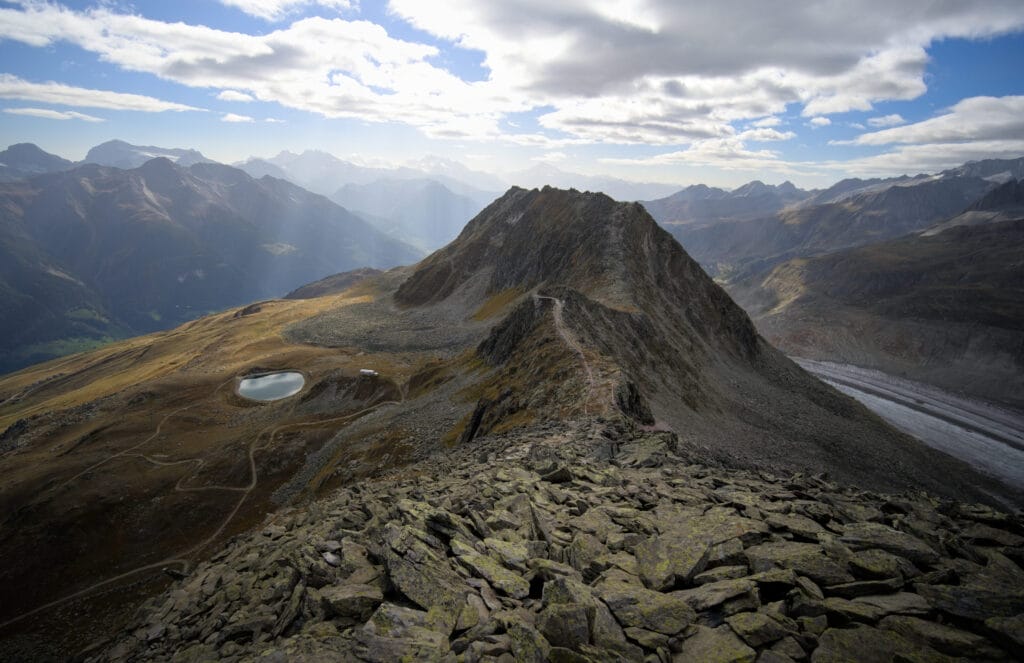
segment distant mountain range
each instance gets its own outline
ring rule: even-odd
[[[794,257],[813,255],[897,237],[913,231],[921,230],[959,214],[998,184],[981,178],[950,174],[939,176],[876,182],[848,189],[838,185],[838,191],[828,190],[764,216],[733,221],[721,220],[702,224],[669,224],[668,228],[712,276],[728,280],[741,277],[746,271],[770,266]]]
[[[786,207],[807,199],[813,194],[798,188],[788,181],[778,186],[767,185],[759,181],[753,181],[731,191],[699,184],[690,186],[667,197],[643,202],[645,207],[655,220],[671,231],[681,226],[700,227],[722,222],[751,220],[774,213]]]
[[[728,292],[749,312],[763,335],[778,347],[793,355],[870,367],[1024,409],[1024,181],[1011,179],[1024,171],[1024,159],[976,162],[933,176],[843,184],[816,195],[819,199],[840,201],[799,205],[767,219],[708,227],[691,235],[693,250],[715,261]]]
[[[239,169],[204,161],[185,167],[160,157],[131,170],[89,164],[0,186],[0,370],[9,370],[119,337],[169,328],[200,315],[234,305],[282,295],[299,286],[339,271],[364,266],[387,267],[414,262],[423,254],[407,244],[387,236],[329,200],[278,179],[255,180]]]
[[[45,152],[33,144],[26,143],[12,145],[0,153],[0,181],[12,181],[40,174],[63,171],[73,167],[74,163],[55,155]]]
[[[196,150],[192,149],[163,148],[154,146],[136,146],[120,140],[111,140],[90,149],[82,163],[93,163],[125,169],[137,168],[153,158],[165,158],[181,166],[186,167],[199,163],[215,163]]]

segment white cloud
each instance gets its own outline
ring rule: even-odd
[[[826,117],[817,116],[810,119],[808,123],[814,127],[823,127],[831,125],[832,123],[830,119]]]
[[[874,145],[971,142],[1020,139],[1024,134],[1024,96],[1007,96],[1003,97],[973,97],[962,100],[940,115],[920,122],[864,134],[849,142],[856,145]]]
[[[796,172],[793,165],[782,160],[777,152],[770,150],[748,150],[740,139],[734,137],[722,139],[709,139],[697,141],[684,150],[674,151],[640,159],[620,158],[612,158],[600,159],[603,163],[634,166],[666,166],[681,165],[714,167],[729,171],[775,172],[789,174]]]
[[[540,155],[533,157],[531,160],[549,163],[555,163],[565,161],[569,156],[564,152],[558,151],[546,152]]]
[[[772,128],[756,128],[747,130],[737,134],[736,138],[745,141],[763,142],[774,141],[783,141],[792,139],[796,137],[795,133],[791,131],[782,132]]]
[[[996,158],[1014,159],[1024,155],[1024,137],[1011,139],[945,143],[933,143],[917,145],[902,145],[891,151],[877,155],[849,160],[833,162],[823,165],[850,175],[872,176],[886,174],[915,174],[923,172],[936,172],[958,166],[968,161]]]
[[[263,121],[267,123],[281,124],[285,123],[285,121],[281,119],[270,117],[266,117]]]
[[[315,5],[340,11],[350,9],[353,4],[348,0],[219,0],[222,4],[234,7],[249,15],[269,21],[278,21],[289,14],[307,6]]]
[[[38,83],[29,82],[11,74],[0,74],[0,98],[18,99],[59,105],[150,112],[203,110],[186,105],[165,101],[148,96],[76,87],[54,82]]]
[[[221,121],[231,123],[247,123],[255,121],[253,117],[233,113],[228,113],[221,116]]]
[[[224,90],[217,95],[217,99],[224,101],[248,103],[256,100],[251,95],[233,90]]]
[[[888,114],[890,115],[868,118],[867,123],[872,127],[889,127],[901,125],[906,123],[906,121],[900,114]]]
[[[50,109],[32,108],[7,108],[2,111],[9,114],[39,117],[42,118],[60,120],[70,120],[75,119],[90,122],[103,122],[105,119],[73,111],[58,111]]]
[[[682,3],[675,0],[563,0],[559,2],[452,0],[388,0],[389,13],[444,41],[397,39],[370,21],[318,17],[304,18],[264,34],[247,34],[182,23],[169,23],[119,12],[107,3],[81,12],[38,0],[24,0],[19,8],[0,9],[0,37],[42,47],[59,41],[74,44],[125,70],[148,73],[183,85],[241,95],[328,117],[405,123],[433,138],[495,138],[554,151],[581,142],[679,146],[721,140],[743,152],[743,140],[782,140],[779,135],[738,133],[737,127],[772,128],[792,104],[807,119],[852,110],[867,111],[882,100],[913,99],[924,92],[928,46],[942,38],[987,38],[1024,27],[1024,15],[1019,0],[993,0],[983,3],[873,0],[837,4],[824,11],[814,3],[721,1],[714,3]],[[313,4],[339,11],[357,6],[348,0],[221,0],[252,15],[276,21]],[[444,48],[451,46],[482,51],[483,80],[466,81],[444,66]],[[541,110],[539,134],[506,134],[510,114]]]
[[[1015,158],[1024,154],[1024,96],[976,97],[964,99],[935,117],[919,122],[862,134],[851,140],[837,142],[837,144],[875,147],[895,146],[886,152],[845,162],[829,164],[834,168],[841,166],[855,173],[910,173],[938,171],[958,165],[966,161],[987,158]]]

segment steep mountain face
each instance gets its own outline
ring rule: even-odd
[[[417,259],[416,250],[386,236],[324,198],[279,180],[254,180],[240,170],[205,162],[184,169],[161,157],[131,171],[89,165],[0,187],[4,264],[4,306],[18,317],[5,318],[5,324],[18,329],[4,337],[0,366],[6,370],[66,352],[59,341],[68,340],[70,350],[115,336],[165,329],[202,314],[256,299],[279,296],[299,285],[346,268],[364,266],[389,267]]]
[[[987,179],[996,182],[1004,182],[1014,179],[1019,180],[1024,178],[1024,157],[1016,159],[989,159],[971,162],[950,170],[944,171],[943,175],[949,177],[974,177]]]
[[[688,187],[668,197],[644,202],[645,207],[653,218],[668,229],[678,225],[704,226],[722,222],[748,220],[766,216],[807,199],[810,193],[796,188],[790,181],[776,186],[766,185],[759,181],[752,181],[732,191],[698,185]]]
[[[133,169],[141,166],[148,161],[155,158],[165,158],[184,168],[198,163],[211,163],[213,162],[195,149],[166,148],[151,146],[141,146],[133,145],[121,140],[111,140],[90,149],[82,163],[91,163],[123,169]]]
[[[0,154],[0,182],[17,180],[36,175],[67,170],[73,167],[73,163],[58,156],[45,152],[32,143],[21,143],[10,146]]]
[[[424,260],[394,294],[397,304],[414,309],[454,305],[452,301],[465,300],[471,283],[487,285],[458,306],[465,311],[509,293],[532,293],[537,296],[522,301],[479,349],[485,361],[499,369],[490,392],[478,402],[473,424],[483,431],[500,426],[503,416],[531,407],[517,391],[522,376],[515,370],[555,332],[574,340],[568,345],[588,360],[584,405],[597,407],[587,399],[617,403],[643,420],[654,420],[701,438],[722,457],[741,464],[817,467],[858,482],[898,484],[912,476],[938,488],[943,480],[931,471],[952,461],[895,432],[856,405],[806,375],[758,336],[746,315],[638,204],[618,204],[603,195],[545,189],[541,191],[514,189],[483,211],[453,243]],[[537,384],[544,372],[536,364],[528,383]]]
[[[350,184],[338,189],[331,198],[344,208],[361,215],[385,233],[427,250],[434,250],[446,244],[456,237],[468,221],[476,215],[486,204],[455,193],[436,180],[380,180],[362,185]]]
[[[874,368],[1020,407],[1024,406],[1024,236],[1024,219],[915,235],[811,258],[790,260],[732,285],[729,289],[755,320],[761,332],[780,349],[798,356],[845,362]]]
[[[750,320],[639,204],[617,203],[605,195],[548,189],[510,191],[479,214],[451,244],[417,264],[354,280],[349,289],[314,298],[265,301],[195,320],[169,332],[127,340],[0,378],[0,447],[4,463],[0,582],[13,598],[0,603],[0,629],[20,635],[21,651],[0,642],[0,656],[16,661],[45,644],[68,655],[111,634],[143,597],[167,586],[167,568],[235,604],[232,571],[210,576],[204,563],[234,536],[255,529],[277,542],[283,531],[260,524],[268,513],[338,489],[375,492],[380,474],[397,481],[437,479],[413,463],[451,453],[465,460],[477,494],[500,505],[467,504],[458,512],[511,545],[501,532],[526,527],[553,553],[536,583],[514,580],[477,551],[468,558],[520,597],[551,595],[541,581],[573,564],[585,566],[586,581],[619,563],[625,572],[658,556],[598,561],[610,536],[605,517],[628,520],[649,537],[657,531],[646,515],[660,499],[672,508],[665,521],[734,532],[732,514],[763,518],[771,511],[763,499],[691,463],[748,468],[746,478],[805,473],[778,486],[784,508],[805,507],[825,523],[886,516],[883,511],[814,496],[823,472],[862,489],[928,489],[947,497],[1020,502],[1021,496],[890,428],[863,407],[806,374],[758,336]],[[351,534],[367,530],[369,566],[357,584],[385,583],[390,601],[423,607],[439,595],[440,607],[429,614],[451,627],[442,637],[469,630],[473,613],[448,600],[467,577],[424,546],[447,546],[460,526],[419,490],[382,494],[381,500],[432,522],[426,538],[358,499],[310,513],[309,520],[338,525],[311,557],[290,547],[249,561],[280,570],[242,593],[260,603],[208,631],[189,616],[204,611],[189,598],[160,604],[174,624],[154,624],[111,653],[114,659],[144,641],[208,640],[224,657],[239,653],[233,641],[285,638],[301,610],[328,611],[332,580],[359,553]],[[195,172],[213,168],[221,197],[243,196],[252,207],[270,208],[272,200],[244,187],[249,177],[226,167],[202,165],[180,170],[164,160],[143,178],[157,209],[183,208],[194,202],[188,187],[168,187],[174,177],[202,186]],[[566,485],[548,493],[530,474],[519,474],[553,511],[581,519],[566,531],[478,467],[500,457],[504,469],[552,460],[538,475]],[[281,370],[300,371],[304,388],[292,397],[268,403],[249,402],[237,393],[240,378]],[[646,468],[687,463],[685,474],[656,473],[673,487],[669,495],[639,475],[611,484],[612,463]],[[710,546],[741,536],[737,532],[693,552],[698,565],[713,558],[739,566],[749,537],[712,554]],[[658,584],[658,589],[692,589],[693,572]],[[802,550],[816,559],[836,546],[830,540]],[[257,183],[300,196],[293,186],[270,179]],[[625,535],[615,549],[634,553],[639,539]],[[623,502],[608,490],[618,484],[638,501]],[[487,593],[492,610],[514,607]],[[892,501],[890,509],[910,514],[906,501]],[[578,502],[575,490],[607,503]],[[386,659],[394,649],[370,649]],[[583,607],[575,623],[589,624]]]
[[[1024,180],[1011,180],[993,189],[958,215],[944,222],[937,224],[923,232],[925,236],[939,233],[950,228],[963,225],[976,225],[1024,218]]]
[[[734,278],[748,270],[757,271],[791,258],[838,250],[896,237],[931,226],[959,213],[996,185],[985,180],[972,177],[941,177],[878,187],[872,186],[843,197],[837,202],[791,208],[763,218],[698,228],[675,226],[673,232],[700,263],[716,276]]]

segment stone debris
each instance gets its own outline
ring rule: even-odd
[[[759,661],[1015,660],[1024,644],[1024,524],[1020,516],[920,495],[882,495],[837,485],[821,477],[783,476],[699,465],[680,443],[615,422],[597,422],[533,435],[490,436],[472,441],[473,453],[455,451],[336,492],[320,502],[275,513],[261,530],[232,540],[226,548],[142,606],[138,619],[90,661],[428,661],[463,662],[504,661]]]

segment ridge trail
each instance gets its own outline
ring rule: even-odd
[[[590,401],[596,389],[596,378],[593,369],[587,359],[582,346],[572,331],[566,324],[563,317],[564,301],[558,298],[534,294],[534,300],[549,300],[553,302],[553,316],[555,327],[565,344],[578,356],[586,374],[587,386],[587,392],[584,404],[584,413],[589,414]]]

